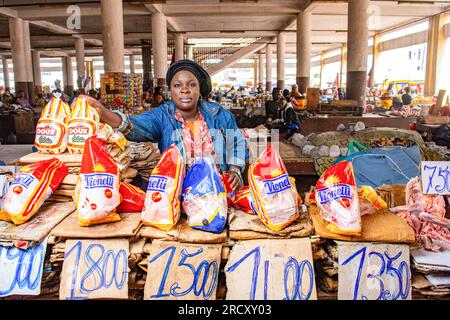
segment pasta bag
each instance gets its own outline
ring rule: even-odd
[[[327,229],[331,232],[342,235],[350,235],[361,236],[361,220],[359,204],[358,193],[355,181],[352,163],[347,161],[342,161],[328,169],[317,182],[316,187],[316,202],[322,218],[327,222]]]
[[[77,208],[77,214],[79,225],[83,227],[99,224],[118,221],[120,220],[120,216],[116,213],[116,209],[119,205],[121,201],[119,190],[120,179],[119,175],[120,171],[117,165],[106,149],[106,143],[95,136],[87,139],[82,161],[79,179],[75,193],[75,200]]]
[[[153,226],[165,231],[169,231],[178,223],[180,216],[180,210],[181,204],[180,200],[182,187],[185,171],[185,166],[183,158],[179,150],[176,146],[172,146],[163,153],[159,162],[150,175],[146,196],[145,203],[142,213],[142,221],[144,225]]]
[[[118,206],[117,211],[119,213],[131,213],[142,212],[146,196],[146,193],[139,188],[133,185],[125,183],[120,183],[119,191],[121,196],[122,201],[120,205]]]
[[[242,211],[248,214],[254,215],[258,215],[257,214],[254,202],[251,193],[249,186],[244,186],[240,191],[236,193],[235,206]]]
[[[49,154],[59,154],[64,153],[67,147],[68,131],[68,127],[67,127],[71,112],[68,105],[58,97],[53,97],[43,110],[37,125],[36,130],[35,142],[34,144],[40,153]]]
[[[221,178],[214,162],[210,157],[196,159],[187,173],[184,181],[182,195],[182,207],[188,218],[188,223],[192,228],[204,231],[216,233],[220,233],[224,230],[227,220],[227,212],[228,210],[226,192]]]
[[[285,166],[278,152],[269,145],[255,163],[250,166],[249,173],[249,183],[251,192],[255,205],[257,214],[263,223],[270,229],[274,231],[281,231],[294,222],[299,216],[298,196],[296,188],[289,176]]]
[[[68,168],[62,162],[55,158],[38,162],[21,168],[19,172],[15,175],[9,190],[3,200],[3,206],[0,215],[0,220],[10,221],[17,225],[27,222],[39,209],[42,205],[60,185],[68,173]]]
[[[77,98],[73,104],[73,111],[68,126],[68,149],[71,154],[82,154],[87,139],[97,134],[100,120],[97,112],[94,108],[90,106],[86,98]]]

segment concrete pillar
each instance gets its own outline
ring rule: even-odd
[[[35,91],[38,93],[42,93],[42,80],[41,73],[40,56],[40,52],[38,51],[33,51],[32,56],[33,68],[33,72]]]
[[[258,86],[258,60],[256,59],[254,59],[253,67],[254,71],[254,80],[253,84],[254,88],[257,88]]]
[[[361,108],[365,107],[367,86],[367,69],[368,47],[368,4],[369,0],[348,0],[348,39],[347,43],[348,47],[347,60],[347,96],[349,100],[354,100],[358,101],[358,106]]]
[[[261,53],[259,53],[258,56],[258,86],[259,86],[263,87],[264,81],[264,55]]]
[[[449,89],[450,86],[448,82],[445,78],[444,73],[448,74],[448,68],[445,67],[445,59],[448,58],[449,53],[446,54],[446,41],[444,29],[445,24],[450,22],[450,14],[449,12],[433,16],[429,18],[429,24],[426,67],[424,96],[433,96],[438,95],[440,89]]]
[[[347,63],[347,47],[344,43],[341,48],[341,59],[340,78],[340,86],[344,88],[344,84],[346,84]]]
[[[129,57],[130,63],[130,72],[131,74],[135,74],[136,72],[136,57],[134,55],[130,55]]]
[[[168,64],[167,39],[167,23],[165,15],[162,13],[155,13],[151,15],[152,25],[152,40],[154,63],[154,76],[158,86],[166,86],[166,76]]]
[[[298,14],[297,19],[297,82],[298,88],[300,93],[306,93],[306,90],[310,85],[311,53],[311,13],[303,11]]]
[[[23,20],[19,18],[9,18],[9,25],[10,35],[13,66],[14,77],[15,83],[15,92],[24,91],[28,98],[27,67],[26,63],[25,50],[23,38]]]
[[[175,61],[182,60],[184,59],[184,38],[183,34],[177,33],[175,35]]]
[[[193,51],[193,47],[192,45],[188,45],[187,48],[187,59],[190,60],[194,60]]]
[[[120,73],[124,73],[124,39],[123,16],[123,7],[122,0],[101,0],[102,29],[103,39],[103,46],[104,68],[105,73],[115,72]]]
[[[324,60],[325,58],[323,52],[320,56],[320,81],[319,88],[322,89],[323,81],[323,76],[324,72],[323,74],[324,67],[325,63],[324,65]]]
[[[376,83],[377,71],[378,64],[380,52],[379,50],[380,40],[380,36],[379,34],[375,34],[373,38],[372,62],[372,67],[370,71],[370,80],[368,85],[369,87],[373,87]]]
[[[272,45],[270,44],[269,43],[266,47],[266,90],[271,92],[272,90]]]
[[[278,36],[277,41],[277,87],[283,90],[285,87],[285,62],[286,40],[286,34],[281,32]]]
[[[4,80],[4,84],[5,90],[11,90],[11,86],[9,70],[8,61],[6,57],[2,57],[3,73]]]
[[[76,38],[75,41],[76,58],[77,70],[77,84],[78,88],[81,88],[83,79],[86,78],[85,54],[85,48],[84,39],[82,38]]]
[[[28,96],[30,101],[34,101],[35,92],[34,88],[33,79],[33,75],[32,54],[31,50],[30,29],[29,22],[27,21],[23,21],[23,36],[25,56],[26,66],[27,81],[28,91]]]
[[[64,91],[67,95],[71,96],[72,95],[74,90],[73,75],[73,66],[72,59],[69,55],[68,57],[62,57],[63,73]]]

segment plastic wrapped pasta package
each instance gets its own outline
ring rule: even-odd
[[[118,221],[120,220],[120,216],[116,213],[116,209],[119,205],[121,201],[119,190],[120,179],[118,166],[108,152],[106,148],[106,142],[95,136],[87,139],[82,161],[79,179],[75,192],[75,199],[77,210],[77,214],[79,225],[83,227],[99,224]]]
[[[51,99],[42,112],[42,114],[36,128],[36,135],[34,144],[40,153],[51,154],[63,154],[67,148],[68,132],[68,124],[71,114],[69,106],[60,99],[55,97]]]
[[[352,235],[361,236],[361,218],[359,204],[358,194],[354,176],[352,163],[347,161],[342,161],[328,169],[317,182],[316,187],[316,202],[322,218],[327,222],[327,229],[331,232],[342,235]]]
[[[68,126],[68,149],[71,154],[82,154],[87,139],[97,134],[100,120],[99,116],[96,110],[90,106],[86,98],[77,98],[73,103],[73,111]]]
[[[227,212],[228,208],[226,194],[224,185],[214,162],[210,157],[196,159],[187,173],[184,182],[182,192],[182,207],[187,216],[188,223],[192,228],[215,233],[220,233],[224,230],[227,220]]]
[[[258,215],[257,214],[254,202],[251,193],[249,186],[245,186],[236,194],[235,205],[235,207],[248,214],[254,215]]]
[[[171,229],[178,223],[180,216],[181,204],[180,200],[183,181],[185,173],[185,164],[182,156],[179,150],[176,146],[172,146],[163,153],[159,162],[150,175],[148,187],[145,200],[145,204],[142,213],[142,221],[144,225],[156,227],[167,232]]]
[[[295,185],[290,178],[278,152],[270,145],[260,156],[255,163],[250,166],[249,173],[249,183],[251,192],[255,205],[257,214],[263,223],[270,229],[274,231],[281,231],[294,222],[299,216],[299,199]]]
[[[125,183],[120,183],[119,191],[121,196],[121,204],[117,208],[117,213],[137,213],[135,212],[141,213],[143,209],[146,196],[146,193],[139,188],[133,185]]]
[[[42,205],[60,185],[68,173],[68,168],[62,162],[55,158],[38,162],[28,166],[22,167],[15,176],[7,193],[3,199],[3,206],[0,212],[0,220],[10,221],[17,225],[23,224],[32,218]]]

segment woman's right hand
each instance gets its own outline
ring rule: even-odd
[[[105,106],[99,101],[92,97],[88,95],[80,95],[81,98],[85,98],[88,102],[90,106],[94,108],[98,113],[101,119],[107,110]]]
[[[122,119],[119,115],[114,113],[105,107],[101,102],[90,96],[86,95],[82,95],[81,98],[86,98],[90,106],[92,107],[98,112],[101,122],[105,123],[109,125],[114,128],[118,128],[121,124],[122,123]]]

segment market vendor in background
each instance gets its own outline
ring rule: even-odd
[[[411,94],[410,96],[410,91],[411,91],[410,87],[407,87],[403,90],[405,90],[405,93],[401,96],[403,105],[407,106],[411,105],[412,101],[413,100]]]
[[[270,100],[265,103],[266,114],[268,122],[270,122],[276,119],[278,115],[278,111],[279,103],[281,96],[281,91],[279,88],[275,87],[272,91],[272,100]]]
[[[300,133],[301,126],[301,122],[291,103],[283,96],[279,100],[279,109],[278,114],[276,119],[272,121],[268,121],[268,126],[271,130],[278,129],[280,134],[280,140],[287,139],[291,137],[296,133]]]
[[[209,96],[212,89],[210,76],[199,64],[189,60],[180,60],[171,65],[167,73],[166,79],[172,99],[166,102],[160,107],[143,113],[139,115],[128,116],[116,110],[111,111],[106,108],[97,100],[88,97],[89,102],[99,113],[101,121],[124,133],[128,140],[142,142],[147,141],[158,142],[160,151],[163,152],[172,145],[177,145],[183,155],[189,167],[197,157],[212,157],[222,172],[230,174],[230,185],[234,192],[242,188],[244,182],[242,177],[248,158],[247,144],[241,131],[237,126],[233,114],[214,102],[208,102],[200,98]]]

